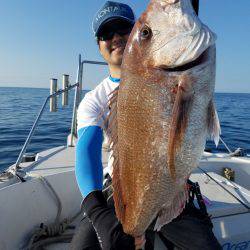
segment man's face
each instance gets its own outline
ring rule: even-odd
[[[132,25],[129,23],[125,21],[119,20],[113,20],[115,21],[111,21],[104,25],[99,33],[98,38],[99,49],[101,54],[107,63],[110,65],[120,66],[122,62],[123,53],[130,33],[132,29]]]

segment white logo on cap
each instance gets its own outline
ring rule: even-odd
[[[100,12],[96,18],[96,22],[97,21],[107,14],[108,13],[112,13],[113,11],[113,13],[120,10],[122,11],[126,11],[126,8],[120,7],[122,8],[115,6],[111,6],[109,7],[108,7],[104,9]]]

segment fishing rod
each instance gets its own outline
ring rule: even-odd
[[[192,4],[195,11],[198,17],[199,11],[199,0],[192,0]]]

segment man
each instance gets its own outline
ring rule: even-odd
[[[110,76],[104,80],[92,91],[85,96],[79,107],[78,114],[78,141],[76,153],[76,177],[81,192],[84,198],[83,205],[87,218],[84,218],[73,240],[71,249],[102,249],[131,249],[140,248],[144,242],[143,238],[135,239],[124,233],[121,225],[116,218],[113,206],[110,207],[107,203],[102,192],[103,186],[103,169],[101,159],[101,152],[102,148],[103,134],[101,126],[108,113],[107,102],[108,104],[109,95],[119,84],[121,73],[121,66],[123,54],[129,35],[135,22],[135,17],[131,8],[127,5],[119,3],[108,1],[98,12],[93,22],[93,29],[98,42],[99,50],[104,59],[108,64]],[[189,202],[184,212],[174,221],[163,227],[159,235],[170,249],[173,243],[183,249],[221,249],[212,232],[211,223],[207,215],[203,213],[194,207],[192,202]],[[149,230],[147,234],[146,249],[153,249],[154,234]],[[190,242],[190,229],[194,232],[196,237],[194,242]]]

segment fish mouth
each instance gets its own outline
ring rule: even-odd
[[[208,57],[208,53],[210,48],[209,48],[205,50],[198,58],[193,61],[186,64],[180,66],[174,67],[171,68],[164,65],[160,65],[158,68],[167,72],[182,72],[193,69],[194,68],[201,65],[202,64],[206,62]]]

